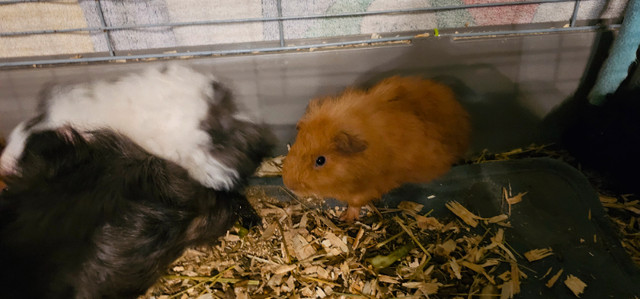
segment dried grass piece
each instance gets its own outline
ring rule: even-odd
[[[326,240],[330,242],[330,246],[328,247],[334,247],[339,249],[344,253],[350,252],[349,251],[348,247],[344,241],[331,232],[326,232],[325,235]],[[322,244],[325,245],[324,241]]]
[[[306,276],[300,276],[301,279],[316,282],[327,285],[336,287],[340,287],[341,285],[333,282],[317,278]]]
[[[513,262],[511,262],[511,269],[512,289],[512,294],[518,294],[520,291],[520,278],[521,274],[522,274],[517,265],[517,263]]]
[[[282,175],[282,167],[285,157],[286,156],[279,156],[269,159],[265,159],[260,165],[254,174],[255,176],[260,177],[265,177],[278,176]]]
[[[501,285],[501,291],[500,298],[503,299],[513,298],[515,294],[514,289],[515,289],[515,285],[513,281],[507,281]]]
[[[551,266],[541,278],[542,279],[543,279],[549,275],[553,269]]]
[[[573,293],[576,297],[580,297],[587,285],[587,284],[582,281],[578,278],[570,274],[569,274],[564,282],[564,283]]]
[[[509,217],[509,216],[505,214],[501,214],[493,217],[488,218],[487,221],[489,223],[497,223],[502,222],[508,219]]]
[[[271,239],[274,234],[277,227],[277,225],[273,222],[271,222],[263,232],[260,239],[263,240],[267,240]]]
[[[454,251],[456,248],[457,244],[455,240],[450,239],[441,244],[437,244],[434,253],[437,255],[445,257],[449,257],[450,253]]]
[[[521,192],[514,196],[512,194],[510,189],[510,187],[508,192],[504,186],[503,188],[503,197],[506,202],[507,202],[508,206],[508,215],[512,215],[511,214],[512,205],[516,204],[522,201],[523,200],[523,196],[527,194],[529,192]]]
[[[640,204],[639,206],[640,201],[636,200],[628,201],[625,195],[621,196],[624,202],[619,202],[617,198],[607,196],[603,195],[600,195],[600,200],[603,206],[608,208],[612,208],[620,210],[626,210],[635,214],[640,215]]]
[[[528,192],[528,191],[526,192],[522,192],[517,194],[517,195],[509,197],[506,198],[507,203],[510,205],[516,204],[522,201],[523,200],[523,196],[527,194]]]
[[[399,284],[400,282],[398,279],[387,275],[379,274],[377,278],[381,282],[393,284]]]
[[[316,277],[320,279],[327,280],[331,279],[330,278],[329,272],[324,267],[316,265],[312,266],[309,266],[301,272],[306,275],[310,275],[312,277]]]
[[[497,232],[496,235],[490,238],[491,242],[492,243],[488,245],[484,248],[487,250],[490,250],[496,247],[498,247],[504,251],[510,259],[510,261],[516,261],[516,259],[513,253],[505,246],[504,241],[504,231],[501,227]]]
[[[525,258],[530,262],[536,261],[547,257],[551,255],[553,255],[552,249],[550,248],[543,248],[541,249],[534,249],[524,253]]]
[[[269,264],[274,265],[279,265],[279,264],[269,260],[264,259],[248,254],[247,253],[247,257],[249,257],[249,258],[260,262]]]
[[[356,250],[360,244],[360,241],[364,235],[364,231],[365,232],[363,228],[360,228],[358,231],[358,232],[352,246],[354,250]]]
[[[599,197],[600,202],[604,204],[606,203],[610,204],[613,203],[617,203],[618,201],[618,199],[617,198],[604,195],[600,194]]]
[[[640,215],[640,208],[635,207],[627,205],[625,205],[625,209],[634,213]]]
[[[508,160],[510,156],[511,156],[523,153],[524,152],[522,148],[518,148],[505,152],[497,154],[497,156],[499,156],[503,159]]]
[[[407,201],[403,201],[398,204],[398,209],[406,211],[410,211],[416,213],[420,213],[422,210],[424,206],[424,205],[415,202]]]
[[[317,253],[314,247],[300,234],[296,234],[292,239],[292,244],[293,248],[296,258],[300,261],[305,260],[310,257]]]
[[[214,283],[220,280],[225,273],[226,273],[235,267],[235,264],[216,275],[208,279],[186,289],[178,293],[173,295],[174,298],[181,295],[186,295],[186,293],[191,291],[200,286],[208,282]]]
[[[490,299],[495,298],[499,296],[498,293],[497,287],[494,285],[489,284],[483,287],[478,295],[480,299]],[[471,295],[468,297],[472,298]]]
[[[457,201],[450,201],[446,203],[446,207],[457,216],[461,219],[467,224],[475,228],[478,224],[478,221],[475,220],[482,218],[474,214],[469,211]]]
[[[478,273],[483,275],[491,284],[495,284],[495,281],[492,276],[488,275],[488,274],[481,265],[474,264],[466,261],[461,261],[461,265],[470,269]]]
[[[490,266],[494,266],[500,264],[501,261],[498,259],[487,259],[484,263],[479,266],[483,266],[481,267],[485,268]]]
[[[417,218],[416,217],[417,224],[419,228],[429,230],[441,230],[444,226],[443,224],[439,222],[436,218],[432,217],[427,217],[421,216]]]
[[[430,256],[430,253],[426,250],[422,244],[415,236],[402,222],[399,217],[394,217],[394,219],[407,234],[411,237],[415,244],[419,246],[422,251],[428,256]]]
[[[553,287],[553,286],[562,274],[563,273],[563,269],[560,269],[557,273],[550,278],[545,285],[549,288]]]
[[[281,242],[282,240],[280,248],[282,256],[285,260],[287,264],[290,264],[292,260],[291,255],[290,244],[292,244],[291,242],[292,232],[288,231],[285,231],[279,221],[276,221],[275,223],[281,233],[282,237]]]
[[[403,231],[399,233],[398,233],[390,238],[387,239],[381,242],[376,244],[374,248],[379,249],[385,246],[389,243],[403,235],[407,233]]]
[[[402,284],[402,286],[411,289],[417,289],[421,291],[424,295],[431,295],[436,294],[439,288],[440,284],[436,283],[416,282],[407,282]]]
[[[462,279],[461,273],[460,271],[460,267],[457,262],[455,258],[453,258],[449,260],[449,264],[451,269],[453,272],[453,273],[457,279]]]
[[[298,266],[295,265],[279,265],[272,269],[272,273],[277,274],[284,274],[289,272],[293,270]]]
[[[325,217],[317,214],[315,214],[315,218],[320,220],[324,225],[328,227],[328,229],[337,233],[342,232],[342,229],[338,228],[334,223]]]

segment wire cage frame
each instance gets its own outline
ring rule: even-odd
[[[268,53],[274,52],[311,50],[351,46],[362,46],[379,45],[392,42],[409,42],[417,38],[432,37],[463,38],[531,34],[539,34],[584,31],[619,28],[621,22],[618,18],[605,25],[594,20],[579,21],[578,17],[581,7],[581,3],[589,0],[543,0],[505,1],[448,5],[425,7],[401,8],[367,11],[358,11],[318,14],[283,15],[283,0],[274,0],[278,16],[271,17],[230,18],[177,22],[135,24],[126,22],[121,24],[107,25],[103,4],[109,0],[85,0],[94,3],[101,26],[54,29],[26,30],[20,31],[0,30],[0,39],[48,35],[73,34],[94,34],[102,36],[106,42],[107,50],[90,53],[70,53],[62,55],[53,55],[0,58],[0,68],[99,62],[119,62],[135,60],[146,60]],[[368,35],[354,35],[316,39],[292,40],[286,37],[284,22],[294,21],[338,19],[371,16],[405,16],[418,14],[501,7],[518,7],[523,5],[544,4],[565,3],[572,4],[573,8],[569,19],[559,22],[531,24],[524,24],[517,26],[492,26],[484,28],[474,27],[448,28],[429,28],[419,32],[390,32]],[[169,29],[198,26],[221,26],[231,24],[253,24],[252,23],[277,24],[277,40],[260,42],[219,45],[202,45],[207,47],[150,48],[143,50],[120,50],[114,43],[112,36],[116,31],[133,30]],[[0,1],[0,8],[27,3],[55,3],[59,1]]]

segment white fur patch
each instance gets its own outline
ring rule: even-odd
[[[26,122],[22,122],[12,131],[8,139],[8,142],[5,148],[0,157],[0,175],[4,175],[17,174],[18,170],[17,164],[20,157],[24,149],[25,144],[28,137],[29,133],[24,130]]]
[[[150,68],[142,73],[124,76],[115,81],[101,81],[54,89],[47,103],[47,118],[35,126],[28,132],[24,132],[24,124],[18,125],[9,138],[7,148],[0,159],[0,171],[15,171],[16,161],[21,155],[26,138],[30,132],[58,128],[68,125],[80,131],[108,128],[123,134],[152,154],[174,162],[185,168],[193,178],[208,187],[220,190],[228,190],[234,187],[239,175],[237,171],[227,166],[210,154],[209,150],[212,146],[212,140],[206,132],[200,129],[201,122],[206,119],[208,111],[207,99],[212,97],[213,90],[211,84],[215,77],[200,73],[190,68],[173,64],[167,66],[166,72],[160,72],[161,67]]]

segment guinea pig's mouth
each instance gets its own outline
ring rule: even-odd
[[[299,193],[304,193],[303,191],[308,189],[308,188],[304,183],[299,181],[300,180],[294,180],[290,179],[290,177],[283,176],[283,182],[286,189],[297,195],[301,194]]]
[[[316,199],[322,199],[323,197],[313,193],[303,192],[298,191],[294,191],[290,189],[288,189],[291,193],[299,199],[313,198]]]
[[[313,196],[317,196],[307,191],[309,189],[303,184],[302,184],[294,186],[290,186],[286,184],[285,183],[285,188],[291,193],[294,195],[299,198]]]

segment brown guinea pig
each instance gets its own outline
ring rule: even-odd
[[[297,137],[284,162],[283,169],[283,181],[288,188],[298,195],[313,195],[325,198],[334,198],[348,203],[348,208],[339,219],[346,221],[357,219],[362,206],[405,183],[428,182],[446,173],[455,162],[462,158],[469,145],[470,125],[468,114],[456,100],[453,91],[448,87],[434,81],[411,77],[396,77],[383,80],[368,90],[348,89],[338,96],[311,100],[305,114],[297,124]]]

